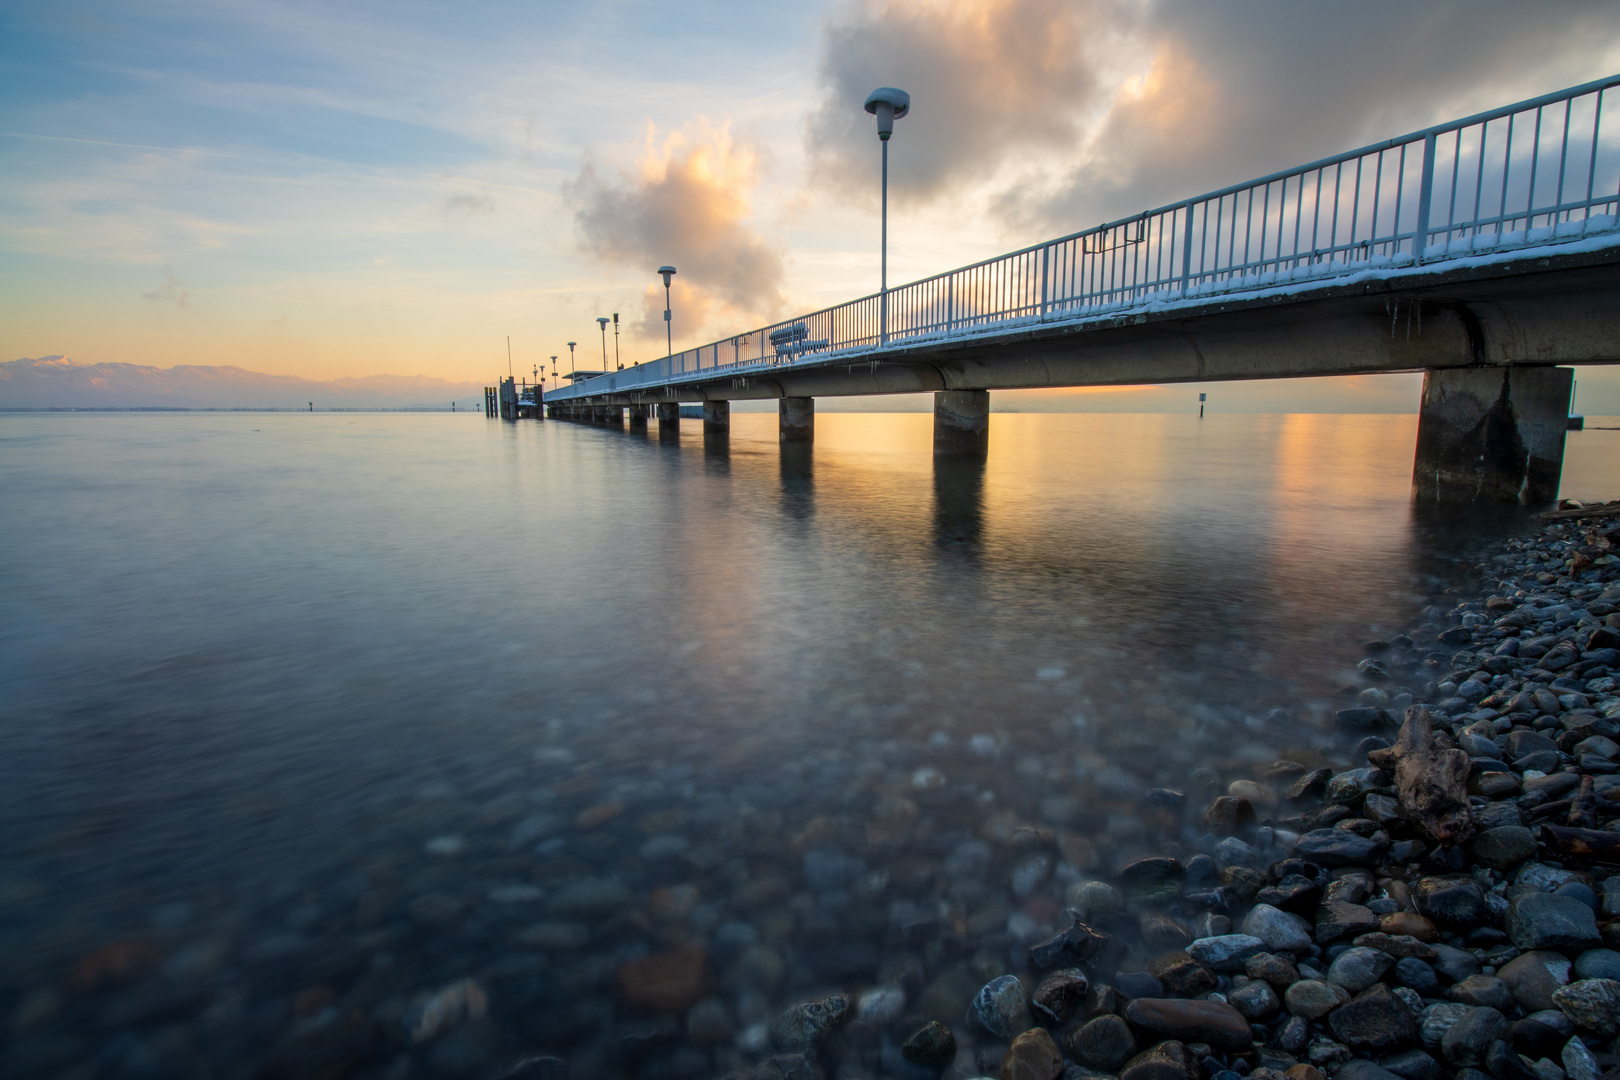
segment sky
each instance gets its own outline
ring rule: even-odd
[[[620,313],[623,362],[663,355],[661,263],[675,264],[673,337],[677,349],[875,291],[878,278],[878,142],[861,102],[876,85],[903,86],[914,100],[891,145],[890,281],[900,283],[1199,192],[1620,70],[1620,4],[1547,0],[1361,0],[1353,5],[1263,0],[841,0],[831,3],[428,3],[417,0],[149,0],[139,3],[11,0],[0,14],[0,359],[64,354],[82,363],[221,364],[316,379],[389,373],[488,382],[508,364],[525,371],[578,343],[580,367],[600,366],[604,343],[595,318]],[[1229,388],[1246,402],[1339,411],[1414,410],[1413,376]],[[1154,408],[1164,390],[1009,397],[1015,408]],[[1620,373],[1583,368],[1582,387],[1620,413]]]

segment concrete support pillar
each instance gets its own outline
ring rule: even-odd
[[[964,454],[983,455],[987,453],[988,441],[989,392],[985,390],[935,391],[934,398],[934,454]]]
[[[730,422],[730,406],[729,401],[703,401],[703,426],[705,434],[729,434]]]
[[[609,405],[601,407],[599,419],[605,425],[617,427],[622,427],[624,420],[624,406]]]
[[[814,434],[814,399],[809,397],[785,397],[779,400],[779,439],[781,443],[800,442],[812,442]]]
[[[678,429],[680,419],[679,402],[661,402],[656,406],[659,429]]]
[[[1476,367],[1426,371],[1416,449],[1413,490],[1416,498],[1436,501],[1548,503],[1556,499],[1559,486],[1573,373],[1572,368],[1546,367]]]
[[[628,407],[629,426],[632,431],[646,431],[648,424],[648,416],[651,406],[643,405],[632,405]]]

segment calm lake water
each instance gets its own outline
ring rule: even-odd
[[[813,454],[779,451],[774,415],[737,413],[728,445],[707,447],[694,420],[674,439],[558,422],[506,424],[466,415],[334,414],[0,415],[0,1073],[27,1077],[479,1076],[520,1051],[557,1053],[581,1076],[711,1076],[759,1057],[770,1018],[796,999],[889,986],[905,994],[892,1020],[827,1059],[850,1075],[908,1075],[891,1048],[917,1016],[956,1023],[976,987],[1017,967],[1023,945],[1055,920],[1066,888],[1146,852],[1193,850],[1207,792],[1280,759],[1344,761],[1349,745],[1323,726],[1370,639],[1394,636],[1462,577],[1478,550],[1525,519],[1502,510],[1459,521],[1409,506],[1414,416],[994,415],[987,463],[935,466],[928,415],[821,414]],[[1620,497],[1620,430],[1571,434],[1564,495]],[[1187,793],[1185,818],[1139,809],[1153,786]],[[955,1075],[977,1075],[967,1030]]]

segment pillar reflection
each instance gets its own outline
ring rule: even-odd
[[[936,546],[976,550],[982,535],[984,510],[984,480],[986,464],[984,457],[968,455],[942,455],[934,457],[933,466],[934,492],[934,537]]]
[[[779,461],[780,483],[780,504],[784,515],[796,519],[807,519],[813,514],[813,447],[809,442],[794,441],[781,443]]]

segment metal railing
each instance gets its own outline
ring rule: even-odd
[[[1606,92],[1620,85],[1617,75],[1430,128],[1159,208],[889,290],[884,314],[881,294],[874,294],[547,393],[547,401],[653,387],[729,369],[738,372],[820,361],[947,337],[1116,314],[1123,309],[1306,284],[1365,270],[1437,263],[1614,232],[1620,219],[1620,119],[1604,111]]]

